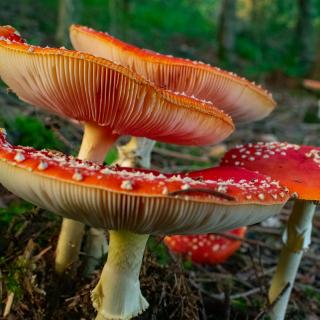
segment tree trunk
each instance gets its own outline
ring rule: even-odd
[[[317,46],[315,59],[314,64],[312,70],[311,78],[315,79],[320,80],[320,30],[318,30],[317,33]]]
[[[73,0],[59,0],[59,4],[58,17],[56,33],[55,38],[58,45],[68,45],[70,44],[69,37],[69,27],[72,23],[76,23],[77,21],[78,16],[77,14],[79,10],[79,1]]]
[[[235,47],[236,25],[236,8],[237,0],[222,0],[221,11],[218,29],[218,51],[219,59],[224,63],[232,65],[234,62],[235,57],[234,52]]]
[[[109,0],[109,32],[114,36],[121,38],[122,40],[126,40],[127,27],[126,23],[127,21],[127,17],[129,10],[129,4],[130,6],[129,0]]]
[[[296,28],[295,42],[295,46],[297,51],[297,61],[302,69],[303,75],[306,75],[310,73],[312,65],[314,61],[314,56],[315,44],[314,37],[313,14],[315,9],[314,5],[313,0],[298,0],[298,18]]]

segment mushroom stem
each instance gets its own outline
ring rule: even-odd
[[[289,218],[286,229],[283,235],[283,247],[278,262],[277,268],[274,276],[272,280],[271,287],[269,291],[269,300],[271,304],[274,303],[270,313],[272,320],[283,320],[285,317],[286,310],[297,272],[304,251],[308,248],[311,241],[312,222],[316,206],[313,202],[310,201],[296,200],[292,213]],[[288,286],[286,290],[283,289]]]
[[[92,293],[92,298],[93,304],[98,312],[96,320],[104,320],[111,319],[115,320],[126,319],[130,319],[144,311],[148,307],[148,303],[141,293],[139,278],[140,269],[147,240],[149,236],[136,234],[125,231],[110,231],[110,236],[109,249],[107,261],[104,267],[99,281]]]
[[[84,232],[84,225],[74,220],[64,218],[62,224],[56,250],[55,267],[56,272],[60,274],[64,272],[68,267],[78,260],[82,240]],[[93,161],[98,163],[102,163],[107,152],[118,137],[112,133],[111,129],[93,124],[94,123],[85,123],[83,137],[78,157],[83,160]],[[88,243],[94,243],[94,246],[87,245],[87,250],[88,260],[92,260],[95,262],[90,262],[89,270],[92,270],[99,262],[102,256],[106,253],[107,247],[107,242],[104,230],[100,229],[95,229],[88,233]],[[94,240],[89,237],[94,235]]]
[[[84,128],[84,133],[79,153],[78,158],[85,160],[93,161],[99,163],[103,163],[106,154],[119,136],[114,134],[110,128],[97,125],[93,123],[86,122]]]
[[[155,141],[145,138],[141,138],[131,137],[130,141],[126,144],[118,147],[118,159],[114,164],[126,167],[139,167],[150,168],[151,162],[151,152],[154,145]],[[105,238],[105,234],[103,230],[91,228],[87,234],[87,238],[86,242],[85,251],[87,258],[84,273],[85,276],[89,276],[95,269],[101,260],[101,258],[107,251],[107,244]]]
[[[81,243],[84,233],[84,224],[68,218],[64,218],[62,222],[61,230],[60,232],[56,250],[55,266],[55,270],[58,274],[62,274],[68,266],[76,261],[80,251]]]
[[[145,138],[140,138],[132,137],[126,145],[118,147],[118,151],[119,157],[116,163],[123,167],[135,167],[150,168],[151,164],[151,151],[155,144],[156,141]]]
[[[106,234],[104,230],[91,227],[88,231],[86,235],[85,247],[84,250],[86,254],[86,261],[83,274],[86,276],[90,276],[101,262],[102,257],[108,252],[108,244],[106,238]]]

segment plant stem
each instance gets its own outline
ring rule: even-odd
[[[93,304],[98,312],[96,320],[104,320],[111,319],[115,320],[126,319],[130,319],[144,311],[148,306],[146,299],[142,296],[140,288],[139,275],[146,243],[149,236],[136,234],[125,231],[110,231],[110,236],[109,249],[107,261],[104,267],[99,281],[92,293],[92,298]]]
[[[78,260],[82,240],[84,232],[84,225],[74,220],[64,218],[62,224],[56,251],[55,268],[57,273],[62,273],[71,265]],[[90,123],[85,123],[83,138],[78,156],[80,159],[92,161],[99,163],[103,162],[105,155],[117,138],[118,136],[112,134],[112,132],[109,128],[103,127]],[[93,269],[99,261],[98,256],[102,257],[105,252],[102,252],[101,248],[107,248],[107,245],[104,230],[95,229],[95,230],[91,232],[100,243],[94,243],[94,245],[88,248],[88,257],[87,264],[90,264],[86,268]]]
[[[269,291],[269,300],[271,304],[276,301],[271,310],[270,315],[273,320],[283,320],[285,317],[286,310],[297,272],[304,250],[308,249],[311,240],[312,222],[316,206],[310,201],[296,200],[293,211],[288,220],[286,229],[283,236],[283,247],[278,262],[277,268],[274,276],[272,280],[271,287]],[[278,298],[283,288],[289,283],[288,289]]]

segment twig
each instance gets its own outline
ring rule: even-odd
[[[36,262],[37,261],[50,250],[52,249],[52,246],[50,246],[44,249],[39,253],[35,256],[34,255],[33,260]]]
[[[9,292],[7,297],[6,302],[5,308],[3,313],[3,317],[6,318],[10,313],[14,298],[14,294],[13,292]]]
[[[229,281],[226,283],[225,292],[225,304],[225,318],[226,320],[230,320],[231,312],[231,301],[233,298],[231,296],[231,283]]]
[[[267,297],[267,289],[264,282],[263,284],[261,280],[263,277],[264,276],[260,277],[259,274],[260,274],[264,275],[262,266],[260,264],[258,269],[258,266],[254,259],[252,252],[249,247],[249,254],[253,267],[253,268],[257,282],[258,282],[262,296]],[[258,249],[260,248],[258,245]],[[260,251],[259,249],[259,253],[260,255]]]
[[[245,292],[232,295],[231,295],[230,299],[233,300],[241,298],[247,297],[259,292],[260,290],[260,288],[254,288]]]

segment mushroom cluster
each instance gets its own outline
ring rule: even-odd
[[[149,235],[180,234],[219,232],[235,228],[247,224],[253,224],[263,220],[278,212],[289,197],[288,191],[271,178],[244,169],[232,167],[228,168],[221,167],[181,174],[165,174],[150,170],[109,167],[44,150],[39,151],[29,147],[13,146],[6,140],[5,130],[0,133],[0,181],[8,189],[17,195],[39,206],[64,216],[98,228],[110,230],[110,244],[107,262],[104,268],[99,282],[93,292],[93,302],[101,319],[126,319],[141,313],[148,305],[140,291],[139,272],[146,242]],[[21,185],[16,181],[25,181]]]
[[[125,44],[107,35],[84,27],[74,26],[71,30],[71,39],[74,47],[83,51],[37,47],[27,44],[12,27],[0,27],[0,77],[22,100],[51,112],[80,121],[84,123],[84,134],[78,158],[67,156],[44,150],[40,151],[28,147],[12,146],[6,140],[4,130],[0,134],[0,183],[19,196],[33,203],[63,216],[72,239],[74,230],[84,230],[80,222],[110,232],[110,246],[107,260],[100,279],[92,295],[94,305],[98,311],[97,319],[128,319],[142,312],[148,305],[140,291],[139,272],[148,235],[185,234],[219,232],[259,222],[277,213],[289,198],[288,190],[267,176],[234,166],[215,168],[187,173],[167,174],[149,170],[102,166],[104,155],[119,136],[126,134],[172,143],[190,145],[209,145],[225,139],[234,129],[233,119],[241,122],[258,120],[270,113],[275,105],[271,95],[259,87],[238,76],[198,62],[161,55]]]
[[[283,236],[283,248],[279,258],[277,269],[272,281],[271,287],[269,293],[269,298],[270,302],[275,304],[272,310],[272,319],[281,320],[285,318],[286,309],[297,272],[304,251],[309,247],[311,240],[312,222],[316,206],[316,202],[320,200],[320,184],[318,178],[320,171],[320,148],[316,147],[299,145],[282,142],[276,142],[266,143],[260,142],[255,144],[241,145],[227,152],[221,163],[228,166],[233,165],[262,173],[280,181],[281,184],[287,187],[295,199],[293,211],[288,220],[286,229]]]

